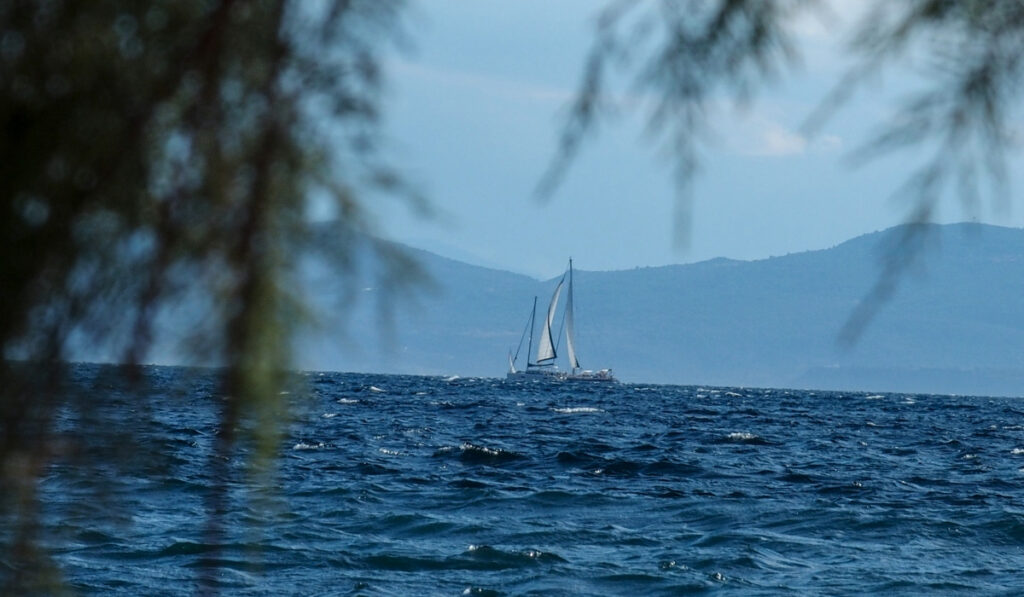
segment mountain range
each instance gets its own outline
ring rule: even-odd
[[[753,261],[718,259],[698,263],[607,272],[587,271],[585,255],[576,259],[575,284],[576,346],[584,368],[611,367],[619,378],[628,382],[997,395],[1024,395],[1024,311],[1016,303],[1024,294],[1024,230],[979,224],[919,225],[924,247],[909,254],[898,242],[909,230],[903,226],[861,236],[831,248]],[[472,376],[504,376],[508,351],[517,351],[536,295],[540,320],[558,279],[539,281],[526,276],[453,261],[421,250],[406,248],[432,280],[429,289],[399,296],[390,316],[375,309],[377,290],[370,285],[334,324],[300,337],[296,345],[297,365],[309,369]],[[909,263],[896,277],[889,298],[871,303],[875,314],[863,323],[850,322],[883,278],[886,264],[909,257]],[[859,332],[854,342],[841,341],[847,323]],[[517,362],[522,366],[527,349],[524,343]]]
[[[1024,396],[1024,310],[1017,304],[1024,295],[1024,230],[978,224],[901,226],[861,236],[830,248],[752,261],[717,259],[697,263],[616,271],[589,271],[584,256],[576,256],[574,274],[575,345],[582,365],[590,369],[610,368],[624,382],[641,383]],[[318,324],[295,328],[292,366],[302,369],[457,376],[505,376],[510,352],[522,368],[529,352],[526,326],[536,296],[538,329],[559,278],[544,280],[447,259],[422,250],[375,241],[376,246],[412,259],[427,282],[394,291],[394,282],[410,279],[409,269],[389,270],[368,251],[347,252],[350,273],[343,275],[327,261],[308,260],[296,268],[295,287]],[[208,364],[187,341],[191,330],[199,329],[213,299],[194,292],[160,309],[155,342],[148,360],[160,364]],[[71,341],[68,353],[73,360],[112,362],[124,353],[89,341]],[[909,252],[900,240],[913,237],[924,240],[919,250]],[[326,226],[324,236],[313,240],[330,248],[331,232]],[[885,274],[894,265],[903,265],[895,277]],[[553,328],[557,333],[563,320],[558,312]],[[843,341],[851,329],[856,332],[854,341]],[[556,342],[564,353],[564,336]],[[863,318],[865,304],[872,316]]]

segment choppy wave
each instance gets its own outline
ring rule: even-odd
[[[769,444],[766,440],[757,434],[750,432],[743,431],[741,432],[731,432],[714,440],[718,443],[734,443],[741,444],[764,445]]]
[[[555,412],[563,414],[595,413],[606,412],[600,408],[592,407],[563,407],[559,408],[557,407],[551,409]]]
[[[172,370],[148,369],[163,385],[150,397],[125,389],[99,395],[127,414],[119,420],[134,433],[138,461],[98,473],[58,461],[40,486],[50,524],[62,530],[54,545],[55,562],[76,593],[126,595],[190,592],[205,577],[222,594],[587,595],[715,593],[743,595],[804,594],[1024,594],[1024,554],[1016,548],[1024,542],[1024,412],[1014,400],[719,388],[605,386],[589,389],[504,384],[497,380],[327,374],[306,375],[314,397],[292,390],[293,420],[283,437],[271,492],[254,493],[242,460],[232,461],[222,517],[224,536],[212,542],[207,518],[214,478],[209,466],[219,406],[208,380],[181,381]],[[62,415],[60,432],[98,450],[124,449],[122,437],[88,436],[70,415]],[[174,383],[195,383],[187,409],[163,399]]]

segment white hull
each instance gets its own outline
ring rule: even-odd
[[[612,374],[611,370],[605,369],[598,371],[591,371],[587,370],[576,373],[569,373],[555,369],[531,369],[524,371],[509,371],[506,376],[506,381],[529,382],[595,382],[614,383],[618,381]]]
[[[565,372],[557,369],[545,368],[533,368],[521,371],[510,371],[507,373],[506,380],[513,381],[539,381],[543,382],[562,381],[566,380],[569,375]]]
[[[567,379],[571,381],[602,382],[617,382],[610,369],[601,369],[603,370],[595,371],[586,370],[573,374],[567,375]]]

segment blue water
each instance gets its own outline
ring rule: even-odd
[[[148,389],[130,388],[94,367],[77,367],[75,390],[91,407],[66,409],[58,421],[62,436],[84,445],[89,458],[58,457],[42,485],[46,539],[68,585],[80,594],[167,595],[195,592],[203,575],[226,595],[667,595],[713,592],[741,595],[812,594],[1024,594],[1024,404],[1014,399],[639,385],[511,385],[498,380],[306,373],[293,393],[293,420],[279,446],[271,491],[257,491],[248,483],[242,458],[233,461],[222,539],[212,542],[207,534],[211,452],[216,431],[217,385],[209,373],[150,367]],[[87,422],[104,420],[102,434]]]

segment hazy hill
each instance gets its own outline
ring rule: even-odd
[[[586,271],[586,256],[576,258],[576,315],[578,352],[585,368],[612,367],[619,379],[636,382],[1009,395],[1024,394],[1024,230],[972,224],[929,227],[928,247],[900,279],[898,288],[852,347],[844,348],[837,342],[840,329],[875,282],[901,228],[861,236],[832,248],[748,262],[719,259],[693,264],[609,272]],[[346,279],[325,264],[309,263],[299,273],[301,294],[320,316],[319,328],[297,330],[296,366],[307,369],[473,376],[504,376],[508,351],[518,345],[535,295],[540,319],[558,279],[540,281],[521,275],[470,265],[413,249],[407,249],[434,281],[433,287],[410,294],[389,294],[377,263],[357,255],[357,274]],[[174,349],[175,342],[200,325],[210,299],[195,296],[163,309],[157,324],[162,333],[149,359],[161,363],[195,363],[194,351]],[[122,354],[84,341],[71,343],[71,357],[80,360],[116,361]],[[377,306],[393,306],[391,316]]]
[[[893,298],[881,307],[856,345],[845,349],[837,344],[839,330],[877,279],[898,229],[865,235],[829,249],[748,262],[719,259],[695,264],[608,272],[586,271],[585,255],[577,260],[576,306],[579,350],[584,367],[613,367],[620,379],[658,383],[737,385],[1024,395],[1024,311],[1017,303],[1024,294],[1024,230],[969,224],[930,227],[928,248],[902,278]],[[365,300],[348,311],[347,335],[331,330],[299,342],[299,364],[308,368],[412,373],[501,376],[506,370],[506,352],[518,344],[535,294],[542,312],[558,279],[538,281],[519,275],[469,265],[413,250],[437,284],[435,289],[399,306],[391,334]]]

